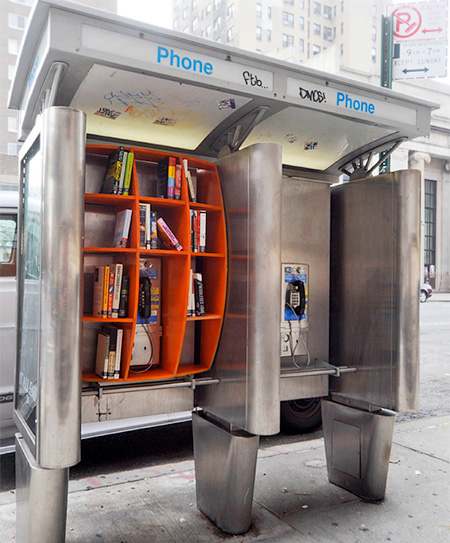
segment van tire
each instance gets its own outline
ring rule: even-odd
[[[320,427],[322,423],[320,398],[310,398],[308,399],[293,400],[281,402],[281,430],[286,433],[291,434],[301,434],[311,432]]]

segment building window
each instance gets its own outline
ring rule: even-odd
[[[372,6],[372,15],[373,17],[377,17],[377,6],[378,5],[374,4]]]
[[[227,19],[232,19],[234,16],[234,4],[231,4],[227,9]]]
[[[17,117],[8,117],[8,131],[11,132],[17,132],[18,130],[18,121]]]
[[[317,45],[313,45],[312,48],[313,55],[316,55],[320,53],[321,49],[321,47]]]
[[[9,12],[8,19],[8,25],[10,28],[24,30],[26,25],[27,18],[26,17],[10,13]]]
[[[376,62],[377,58],[377,53],[376,48],[372,48],[371,51],[372,61],[375,62]]]
[[[261,3],[256,3],[256,15],[259,19],[262,15],[262,7]]]
[[[192,30],[193,32],[197,32],[198,30],[198,19],[199,18],[195,17],[192,22]]]
[[[324,40],[331,41],[333,40],[333,29],[330,27],[323,26],[323,36]]]
[[[261,27],[257,26],[256,29],[256,38],[257,40],[261,40],[262,38],[262,31]]]
[[[268,18],[271,19],[272,17],[272,8],[270,6],[267,8]]]
[[[188,9],[186,8],[183,9],[183,13],[182,15],[184,21],[187,18],[188,14]]]
[[[234,27],[230,27],[227,31],[227,38],[228,42],[232,41],[234,37]]]
[[[333,17],[332,12],[332,7],[330,6],[324,5],[323,10],[324,18],[327,19],[332,20]]]
[[[372,28],[372,40],[375,41],[376,41],[377,37],[377,29],[374,25]]]
[[[9,80],[13,80],[15,73],[15,65],[8,65],[8,78]]]
[[[271,31],[269,28],[267,31],[267,41],[271,41]]]
[[[282,37],[282,46],[284,47],[288,47],[293,45],[294,43],[294,37],[291,35],[283,34]]]
[[[206,36],[210,36],[212,28],[211,29],[211,25],[207,25],[206,30],[205,32]]]
[[[16,143],[8,143],[8,147],[7,152],[9,156],[17,156],[19,153],[21,145],[20,145]]]
[[[344,53],[344,47],[342,43],[340,46],[340,54],[343,55]]]
[[[321,14],[321,3],[317,2],[314,2],[313,5],[313,13],[319,15]]]
[[[179,21],[178,17],[174,19],[174,29],[178,29],[179,25]]]
[[[345,23],[341,22],[341,34],[345,33],[344,32],[344,24]]]
[[[303,31],[305,27],[305,21],[304,17],[300,17],[300,25],[299,23],[300,30],[302,30]]]
[[[212,6],[210,2],[208,5],[207,3],[206,10],[206,14],[210,14],[212,10]]]
[[[214,30],[216,30],[220,29],[221,23],[221,16],[218,16],[214,21]]]
[[[8,53],[13,55],[17,55],[19,52],[20,48],[20,44],[21,42],[17,40],[9,39],[8,42]]]
[[[313,34],[316,35],[321,35],[321,25],[314,23],[313,26]]]
[[[299,50],[302,54],[304,51],[304,39],[300,39],[299,42]]]
[[[344,0],[341,0],[341,12],[344,12]]]
[[[287,12],[283,12],[283,25],[286,26],[293,27],[294,25],[294,15],[291,13]]]
[[[424,265],[429,268],[436,265],[436,188],[437,184],[435,180],[429,180],[425,179],[425,244]]]
[[[218,9],[220,7],[221,1],[222,0],[214,0],[214,9]]]
[[[284,3],[287,4],[293,5],[294,4],[294,0],[284,0]]]
[[[303,8],[304,10],[305,4],[304,0],[299,0],[299,6],[302,10]]]
[[[192,0],[192,10],[195,10],[197,7],[197,0]]]
[[[14,3],[28,6],[32,6],[34,2],[34,0],[10,0],[10,2]]]

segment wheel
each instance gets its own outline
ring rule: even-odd
[[[311,432],[319,427],[322,423],[320,398],[311,398],[307,399],[295,400],[281,402],[281,428],[284,432],[294,434]]]
[[[423,303],[427,301],[427,294],[425,290],[421,290],[420,293],[420,302]]]

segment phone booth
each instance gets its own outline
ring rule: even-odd
[[[279,433],[280,418],[309,400],[321,401],[329,480],[367,499],[384,498],[395,411],[416,411],[418,404],[418,327],[420,258],[420,175],[415,170],[372,175],[402,140],[428,134],[432,104],[390,91],[120,17],[63,0],[39,0],[33,8],[10,95],[10,106],[19,110],[19,137],[22,141],[18,354],[15,405],[18,428],[18,541],[64,541],[69,467],[80,460],[80,422],[123,421],[166,413],[192,412],[198,508],[226,533],[241,534],[250,528],[259,436]],[[340,182],[343,173],[351,180]]]

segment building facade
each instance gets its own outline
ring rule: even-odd
[[[0,65],[0,189],[5,190],[18,188],[18,153],[21,145],[17,142],[17,116],[15,112],[7,107],[9,89],[14,76],[15,66],[28,17],[34,0],[1,0],[0,5],[0,56],[1,60]],[[117,11],[117,0],[85,0],[78,2],[94,7],[115,12]]]
[[[393,3],[385,0],[226,0],[174,0],[173,24],[175,29],[277,58],[376,85],[380,85],[381,47],[382,43],[381,20],[386,13],[386,4]],[[391,170],[412,168],[421,170],[423,175],[422,243],[423,281],[429,281],[436,292],[450,292],[450,86],[439,80],[423,80],[393,81],[393,89],[438,103],[441,107],[433,113],[430,136],[406,142],[394,154],[391,161]]]

